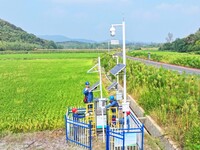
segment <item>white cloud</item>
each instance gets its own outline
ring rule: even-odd
[[[88,3],[86,4],[91,3],[102,3],[111,1],[113,0],[50,0],[54,3],[67,4],[76,3],[83,4]]]
[[[114,4],[122,2],[125,3],[131,2],[131,0],[117,0],[119,1],[113,0],[51,0],[51,2],[59,4],[102,4],[106,3],[105,4],[109,3],[113,3]]]
[[[132,18],[136,18],[142,20],[155,20],[159,18],[159,14],[153,11],[138,10],[136,11],[134,11],[130,14]]]
[[[179,4],[172,4],[162,3],[160,4],[156,7],[156,8],[160,10],[175,10],[181,7],[181,5]]]
[[[195,5],[187,7],[186,7],[182,9],[182,11],[190,15],[195,15],[195,14],[199,15],[200,11],[200,7],[198,6],[193,6]]]
[[[90,16],[86,13],[82,12],[78,12],[74,14],[73,13],[73,17],[77,18],[78,19],[88,19],[89,17]]]
[[[67,14],[66,10],[61,8],[56,7],[51,9],[50,9],[45,12],[44,15],[47,16],[53,17],[56,18],[64,18],[68,15]]]
[[[155,8],[162,11],[165,11],[178,12],[189,15],[193,15],[198,14],[198,16],[200,12],[200,8],[199,6],[191,5],[175,4],[162,3],[160,4]]]

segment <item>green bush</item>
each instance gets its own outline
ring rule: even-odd
[[[172,138],[180,143],[181,147],[185,148],[188,147],[188,143],[190,142],[194,145],[198,146],[199,142],[199,135],[200,121],[200,91],[199,87],[200,83],[200,77],[196,76],[181,74],[160,68],[156,68],[151,66],[147,66],[141,63],[128,60],[126,69],[127,73],[127,89],[129,93],[136,97],[138,102],[144,109],[146,113],[152,115],[159,124],[164,127],[166,133],[170,135]],[[105,69],[107,71],[111,69],[115,63],[110,54],[106,56],[102,58],[102,65]],[[195,139],[191,141],[193,136]],[[185,139],[186,134],[187,138]]]
[[[197,126],[197,127],[190,128],[192,129],[186,133],[185,138],[185,149],[194,150],[200,150],[200,127]]]

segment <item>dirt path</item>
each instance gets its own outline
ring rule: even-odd
[[[34,149],[41,150],[82,150],[83,148],[74,145],[69,143],[66,143],[65,137],[65,133],[64,129],[58,129],[60,130],[49,131],[45,131],[32,133],[20,134],[16,134],[8,135],[0,139],[0,150],[36,150]],[[159,150],[159,149],[155,143],[146,136],[145,137],[145,150]],[[94,141],[93,144],[93,150],[105,150],[105,143],[103,143],[102,138],[102,136],[98,136],[98,141]]]
[[[33,150],[38,149],[43,150],[80,150],[84,148],[82,148],[66,142],[65,137],[65,133],[64,129],[58,129],[60,130],[49,131],[45,131],[32,133],[20,134],[16,134],[8,135],[0,139],[0,150]],[[101,143],[103,142],[96,142],[96,140],[93,144],[93,149],[96,150],[101,150],[105,149],[105,146]],[[98,141],[102,141],[100,138]]]
[[[47,131],[31,133],[21,134],[8,135],[8,136],[1,138],[0,143],[0,150],[6,149],[7,150],[28,150],[39,149],[58,150],[63,150],[65,149],[76,150],[74,146],[66,143],[64,130],[56,130],[52,131]]]

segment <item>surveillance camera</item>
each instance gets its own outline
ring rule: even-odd
[[[115,28],[113,26],[110,28],[110,32],[111,36],[115,36]]]
[[[115,32],[111,31],[110,34],[111,36],[115,36]]]

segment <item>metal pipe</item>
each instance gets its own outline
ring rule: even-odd
[[[108,52],[110,52],[110,42],[108,40]]]
[[[123,63],[126,67],[126,54],[125,39],[125,21],[123,20],[122,24],[112,24],[112,25],[111,29],[112,27],[121,26],[122,28],[122,34],[123,48],[122,47],[123,51]],[[126,68],[125,66],[124,73],[123,81],[124,85],[123,84],[124,92],[124,105],[126,102],[126,98],[127,100],[126,93]],[[127,126],[126,119],[126,111],[124,114],[124,121],[125,119],[124,124],[124,128],[128,127]]]
[[[117,90],[119,93],[119,75],[117,75]],[[117,64],[119,64],[119,57],[117,56],[116,55],[117,59]]]
[[[100,96],[102,100],[102,81],[101,68],[101,64],[100,57],[98,57],[98,67],[100,80]]]
[[[126,54],[125,39],[125,21],[123,21],[122,24],[122,31],[123,45],[123,64],[126,65]],[[125,66],[124,73],[124,87],[123,85],[124,91],[124,103],[126,103],[126,98],[127,100],[126,93],[126,68]],[[124,128],[128,127],[127,126],[126,119],[126,112],[124,112]]]
[[[102,92],[102,80],[101,67],[101,62],[100,57],[98,57],[98,61],[99,65],[98,67],[100,80],[100,99],[102,102],[103,104],[102,97],[103,99]],[[104,127],[104,114],[103,109],[101,109],[102,113],[101,111],[102,115],[103,124],[102,122],[103,137],[103,144],[105,142],[105,138]]]

